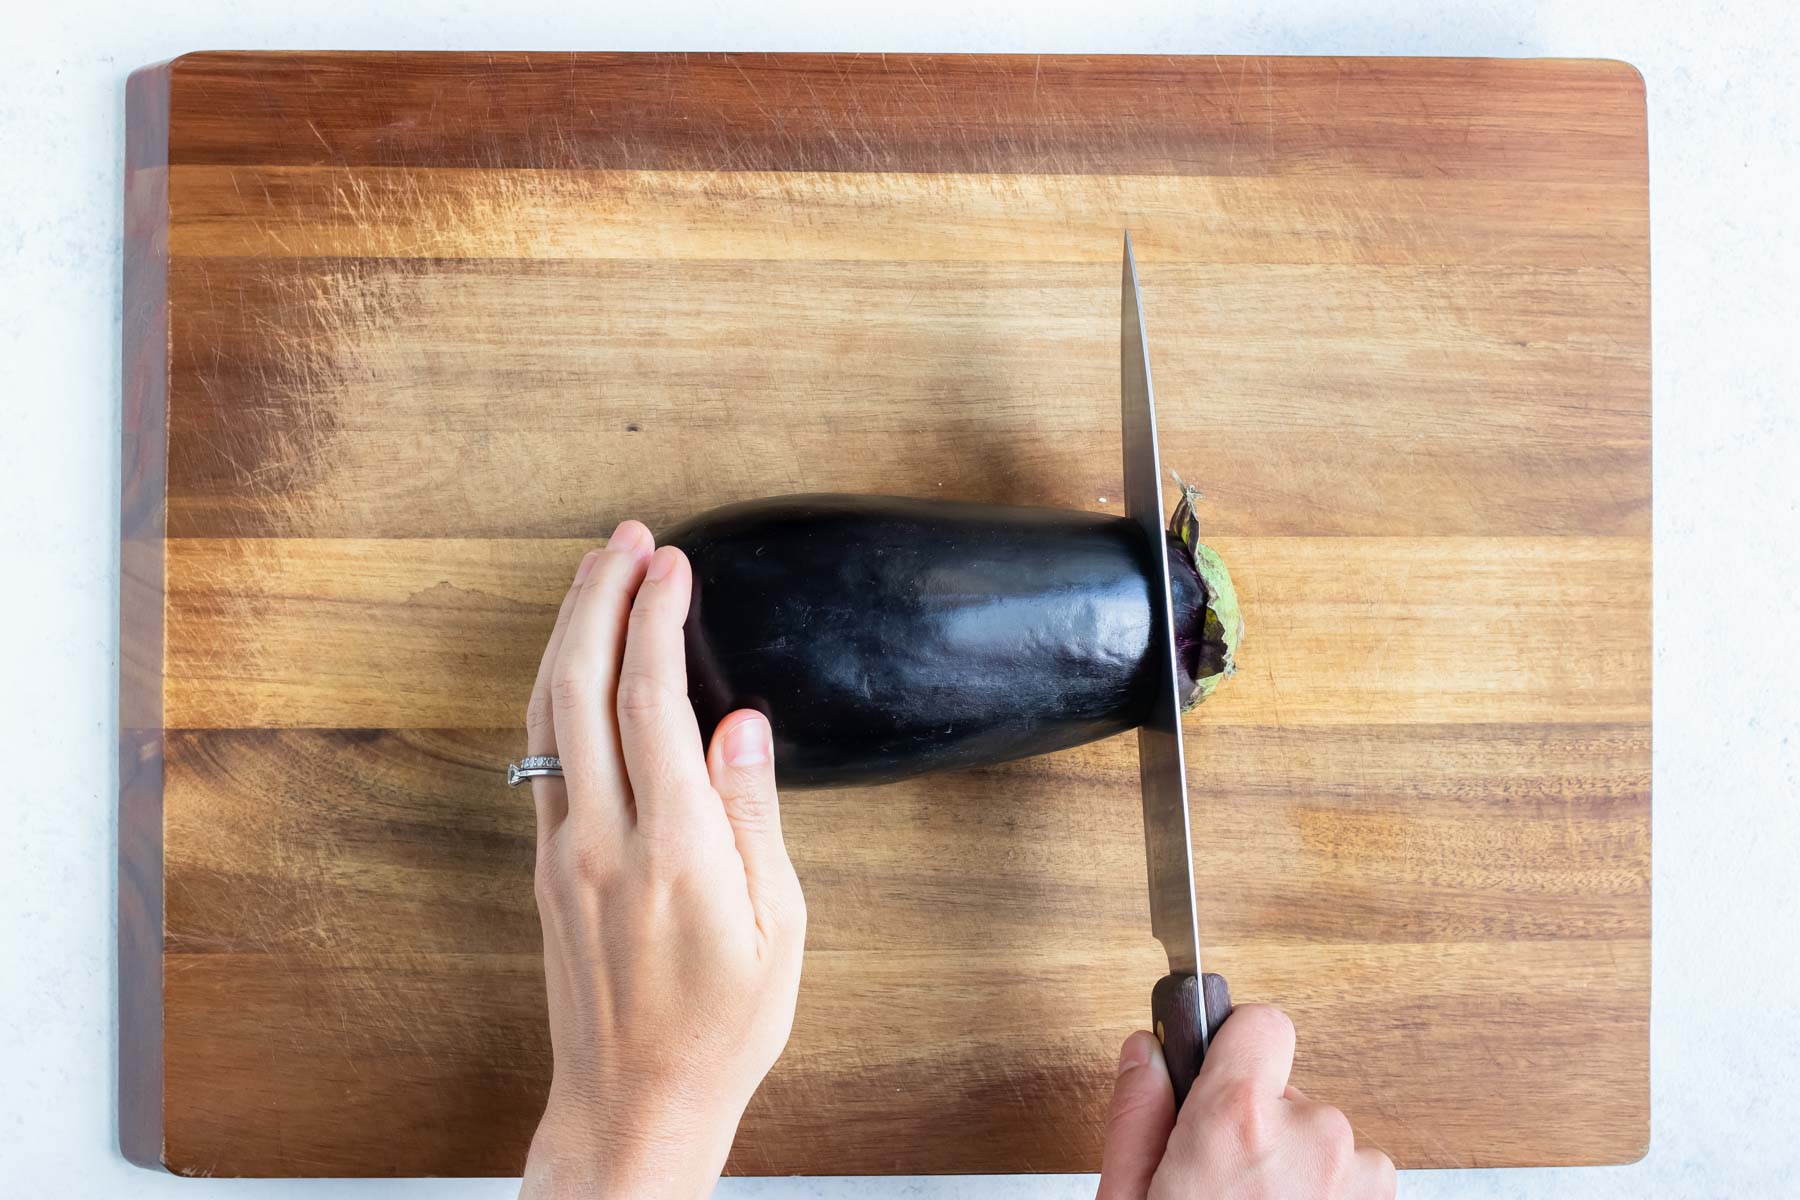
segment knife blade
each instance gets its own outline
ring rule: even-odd
[[[1137,523],[1149,547],[1152,657],[1157,678],[1151,711],[1137,732],[1151,926],[1168,955],[1169,972],[1152,990],[1153,1029],[1163,1046],[1179,1108],[1198,1073],[1214,1030],[1230,1011],[1229,993],[1221,976],[1202,974],[1183,745],[1180,734],[1175,642],[1162,495],[1162,478],[1147,341],[1131,240],[1128,232],[1124,240],[1121,307],[1121,413],[1126,516]]]

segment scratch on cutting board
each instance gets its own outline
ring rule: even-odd
[[[1276,96],[1267,59],[1258,58],[1258,66],[1262,87],[1265,112],[1265,150],[1272,155],[1275,149],[1276,113]]]
[[[732,64],[750,91],[753,102],[759,115],[769,118],[774,123],[775,118],[768,108],[760,91],[738,57],[732,56]]]
[[[1247,59],[1240,57],[1240,72],[1232,96],[1228,115],[1231,131],[1231,137],[1228,146],[1228,172],[1235,167],[1237,141],[1239,134],[1241,109],[1240,105],[1244,75],[1247,68]],[[1227,80],[1218,56],[1214,55],[1211,60],[1222,82]]]
[[[324,137],[314,122],[309,118],[306,122],[309,128],[319,140],[329,154],[333,153],[331,145]]]

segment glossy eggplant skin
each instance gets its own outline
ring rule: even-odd
[[[1147,718],[1152,681],[1149,553],[1136,526],[1125,518],[1082,511],[823,493],[759,500],[708,511],[670,530],[658,541],[682,547],[693,565],[694,591],[685,633],[690,695],[704,736],[734,708],[758,708],[772,720],[778,783],[786,788],[878,784],[940,770],[1001,762],[1069,747],[1133,728]]]

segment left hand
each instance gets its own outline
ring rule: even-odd
[[[708,1195],[724,1163],[744,1107],[786,1043],[795,1009],[806,918],[801,890],[782,841],[768,719],[747,709],[725,716],[705,748],[688,697],[682,629],[693,589],[690,566],[679,548],[655,549],[648,528],[629,520],[581,563],[549,639],[527,712],[529,754],[560,754],[566,778],[533,779],[538,835],[536,876],[554,1064],[549,1100],[527,1162],[522,1196],[691,1197]]]

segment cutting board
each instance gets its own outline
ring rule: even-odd
[[[528,799],[501,784],[554,607],[581,553],[628,514],[659,527],[716,504],[769,494],[837,490],[1120,511],[1117,304],[1121,230],[1136,240],[1167,462],[1205,488],[1204,529],[1235,570],[1249,626],[1239,675],[1186,723],[1203,944],[1240,999],[1283,1005],[1301,1030],[1294,1078],[1407,1168],[1622,1162],[1646,1150],[1650,868],[1651,525],[1645,104],[1640,76],[1618,62],[1214,58],[227,53],[191,55],[131,77],[126,215],[121,835],[121,1139],[133,1160],[208,1176],[518,1173],[549,1077]],[[786,794],[786,829],[812,917],[793,1041],[745,1116],[729,1169],[751,1174],[1093,1171],[1119,1042],[1141,1025],[1163,959],[1149,932],[1133,740],[1128,736],[1039,759],[871,790]]]

